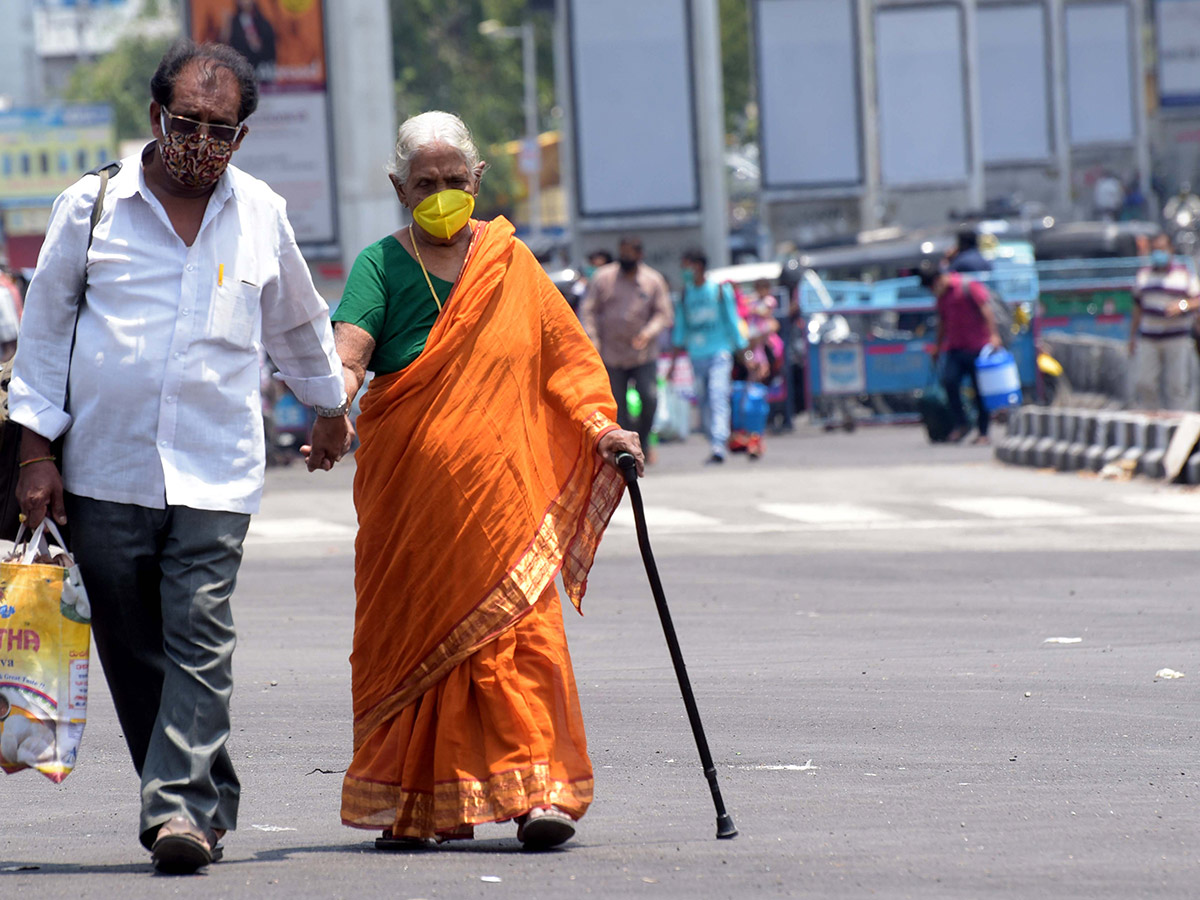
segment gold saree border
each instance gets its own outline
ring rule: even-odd
[[[585,813],[593,799],[594,781],[591,777],[572,781],[558,781],[552,778],[549,764],[537,763],[528,767],[494,774],[485,781],[466,778],[436,783],[432,793],[407,789],[398,784],[375,782],[347,776],[342,791],[342,823],[347,826],[366,829],[390,828],[395,836],[427,838],[459,830],[465,825],[470,826],[510,819],[538,806],[556,805],[577,819]]]
[[[568,596],[578,610],[586,587],[586,579],[603,532],[625,488],[622,476],[593,452],[599,437],[618,427],[600,412],[593,412],[584,423],[584,458],[577,464],[592,464],[591,478],[568,477],[566,489],[550,502],[531,543],[510,571],[415,669],[394,692],[354,722],[354,751],[375,730],[442,680],[450,671],[529,612],[558,572],[562,569]],[[564,532],[575,526],[569,537]]]

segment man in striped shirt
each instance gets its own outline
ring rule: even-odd
[[[1153,241],[1149,267],[1141,269],[1136,276],[1129,352],[1133,359],[1134,403],[1138,408],[1182,410],[1192,407],[1190,393],[1196,352],[1192,332],[1200,302],[1200,281],[1186,266],[1172,262],[1172,240],[1165,234],[1159,234]]]

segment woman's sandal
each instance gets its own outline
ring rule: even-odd
[[[571,816],[556,807],[551,806],[547,808],[536,808],[517,819],[518,827],[517,838],[527,850],[543,850],[558,846],[573,837],[576,831],[574,821]]]
[[[434,846],[433,841],[423,838],[403,836],[399,837],[393,836],[391,829],[383,830],[382,836],[375,840],[375,849],[383,851],[398,852],[429,849]]]

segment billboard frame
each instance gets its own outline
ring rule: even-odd
[[[1058,151],[1058,137],[1055,126],[1055,108],[1057,101],[1055,88],[1054,45],[1054,34],[1051,4],[1058,0],[978,0],[977,14],[986,10],[1036,6],[1041,8],[1044,31],[1043,67],[1045,76],[1044,93],[1047,147],[1046,155],[1039,157],[1000,158],[989,160],[984,151],[982,160],[985,168],[1001,168],[1012,169],[1024,167],[1035,168],[1042,167],[1056,160]],[[979,115],[983,115],[982,103]]]
[[[763,136],[766,129],[767,118],[761,115],[762,105],[761,99],[764,95],[763,69],[761,48],[757,41],[759,24],[759,6],[771,0],[750,0],[750,32],[754,54],[755,84],[759,100],[760,120],[758,139],[762,193],[773,195],[793,195],[811,192],[837,192],[838,197],[852,197],[860,195],[864,190],[867,180],[866,137],[864,126],[864,90],[861,62],[862,23],[857,0],[845,0],[850,9],[851,29],[851,55],[855,101],[856,137],[858,144],[858,180],[834,180],[769,183],[766,179],[768,154]]]
[[[324,176],[330,192],[330,233],[328,238],[316,241],[296,239],[305,260],[327,262],[340,260],[342,256],[341,240],[340,203],[337,179],[337,150],[334,129],[332,103],[333,92],[331,87],[334,76],[329,62],[328,28],[330,11],[328,0],[315,0],[320,3],[321,45],[325,105],[323,128],[328,159],[328,169]],[[183,34],[195,40],[192,29],[194,0],[182,0]],[[266,178],[255,175],[265,182],[287,201],[287,197],[274,188]],[[259,107],[264,94],[260,80]]]
[[[962,100],[964,157],[965,167],[963,174],[939,179],[929,179],[907,182],[889,182],[884,174],[882,127],[877,125],[879,152],[879,167],[880,189],[888,193],[904,193],[934,190],[958,190],[970,188],[977,162],[970,132],[973,113],[970,88],[971,78],[967,36],[967,11],[963,0],[881,0],[874,6],[872,35],[875,95],[875,114],[877,119],[881,118],[878,40],[879,18],[882,13],[925,9],[948,8],[955,10],[958,14]]]
[[[691,149],[693,205],[678,207],[649,207],[595,211],[588,211],[584,205],[583,178],[579,149],[582,145],[579,91],[578,55],[574,38],[574,7],[580,0],[565,0],[565,33],[569,63],[572,146],[575,159],[572,178],[575,197],[575,214],[581,222],[601,224],[607,221],[627,220],[633,217],[658,217],[673,224],[681,220],[688,222],[698,221],[703,209],[700,158],[699,110],[697,100],[695,48],[695,22],[690,0],[674,0],[682,6],[687,39],[685,47],[687,67],[687,83],[691,116]]]

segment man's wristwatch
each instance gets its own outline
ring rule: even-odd
[[[340,405],[336,407],[328,407],[314,406],[313,408],[317,416],[327,418],[340,418],[344,416],[350,411],[351,401],[348,396],[347,399]]]

